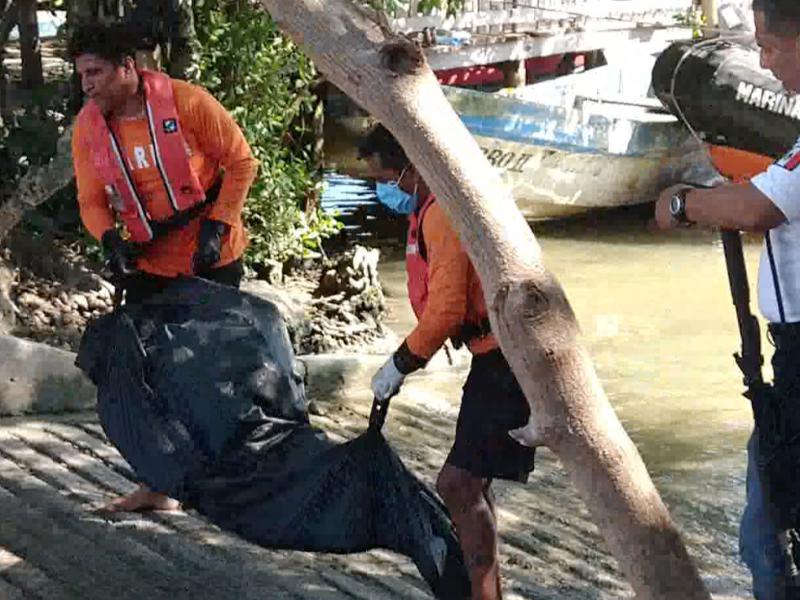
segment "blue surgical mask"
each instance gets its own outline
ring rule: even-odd
[[[386,183],[378,182],[376,186],[376,192],[379,201],[386,206],[397,213],[406,215],[410,214],[416,209],[418,201],[418,195],[415,190],[414,194],[410,194],[399,188],[398,184],[405,172],[405,169],[401,174],[397,181]]]

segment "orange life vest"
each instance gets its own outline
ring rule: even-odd
[[[429,195],[417,210],[411,213],[409,217],[409,226],[406,253],[406,267],[408,279],[408,295],[413,310],[418,319],[422,316],[428,298],[429,268],[422,238],[422,221],[427,210],[435,201],[434,195]]]
[[[408,281],[408,295],[413,310],[418,319],[423,313],[428,300],[429,292],[429,266],[427,260],[427,254],[422,233],[422,224],[426,212],[435,201],[435,196],[429,195],[422,203],[409,217],[409,226],[406,253],[406,266]],[[490,334],[490,328],[488,313],[477,314],[471,302],[467,302],[467,313],[464,317],[461,333],[451,338],[456,348],[476,338],[482,338]]]
[[[148,128],[153,148],[154,160],[165,188],[175,217],[206,202],[206,193],[190,164],[187,143],[182,132],[169,76],[143,69],[140,73],[143,87]],[[81,127],[89,132],[94,166],[111,191],[110,202],[124,223],[134,242],[151,242],[154,238],[154,230],[159,223],[153,222],[148,212],[146,203],[136,190],[132,176],[125,162],[114,126],[110,124],[94,102],[89,102],[79,115]]]

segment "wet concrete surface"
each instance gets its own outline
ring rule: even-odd
[[[420,599],[432,597],[413,565],[406,558],[382,551],[345,556],[322,555],[261,549],[219,530],[193,513],[170,513],[99,515],[93,510],[115,496],[134,490],[135,484],[130,468],[105,438],[94,414],[82,413],[65,416],[0,419],[0,600],[33,599],[49,600],[154,599],[334,599]],[[561,467],[550,452],[541,450],[537,470],[527,485],[496,483],[502,539],[501,554],[506,598],[595,600],[628,597],[632,594]],[[455,413],[449,405],[418,401],[430,384],[422,379],[409,382],[409,391],[393,402],[385,433],[403,459],[430,486],[451,444]],[[716,598],[748,598],[746,574],[735,556],[735,533],[707,535],[702,528],[692,524],[685,532],[691,553],[698,559],[705,579]],[[335,438],[349,439],[364,431],[370,407],[366,395],[356,393],[348,403],[322,404],[313,422]]]

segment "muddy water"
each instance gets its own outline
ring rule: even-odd
[[[746,573],[738,562],[736,533],[743,500],[746,441],[753,423],[748,401],[742,397],[741,376],[731,355],[739,349],[738,331],[730,295],[722,247],[718,234],[696,230],[654,235],[646,230],[649,209],[609,213],[595,218],[534,225],[534,231],[544,251],[545,263],[563,285],[580,322],[602,384],[625,429],[636,444],[672,514],[688,538],[694,556],[721,582],[717,590],[746,598]],[[467,363],[463,361],[452,370],[409,387],[406,392],[414,401],[432,408],[444,405],[456,410]],[[415,322],[406,299],[404,266],[397,255],[384,259],[380,273],[393,309],[391,327],[400,335],[407,334]],[[755,281],[760,240],[746,240],[745,249],[751,284]],[[771,356],[771,345],[763,344],[767,365]],[[757,312],[755,290],[751,291],[752,309]]]

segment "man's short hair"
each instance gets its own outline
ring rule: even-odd
[[[139,44],[139,34],[131,28],[122,23],[107,24],[98,22],[93,22],[80,25],[72,35],[69,46],[70,56],[75,59],[84,54],[92,54],[110,62],[116,66],[121,66],[125,64],[127,58],[134,58]]]
[[[396,139],[384,125],[378,123],[360,144],[358,154],[360,159],[365,159],[370,157],[377,156],[381,167],[401,171],[410,165],[410,161],[402,147]]]
[[[765,23],[768,31],[774,34],[787,37],[795,37],[800,35],[800,1],[796,0],[753,0],[752,11],[762,12],[765,17]]]

